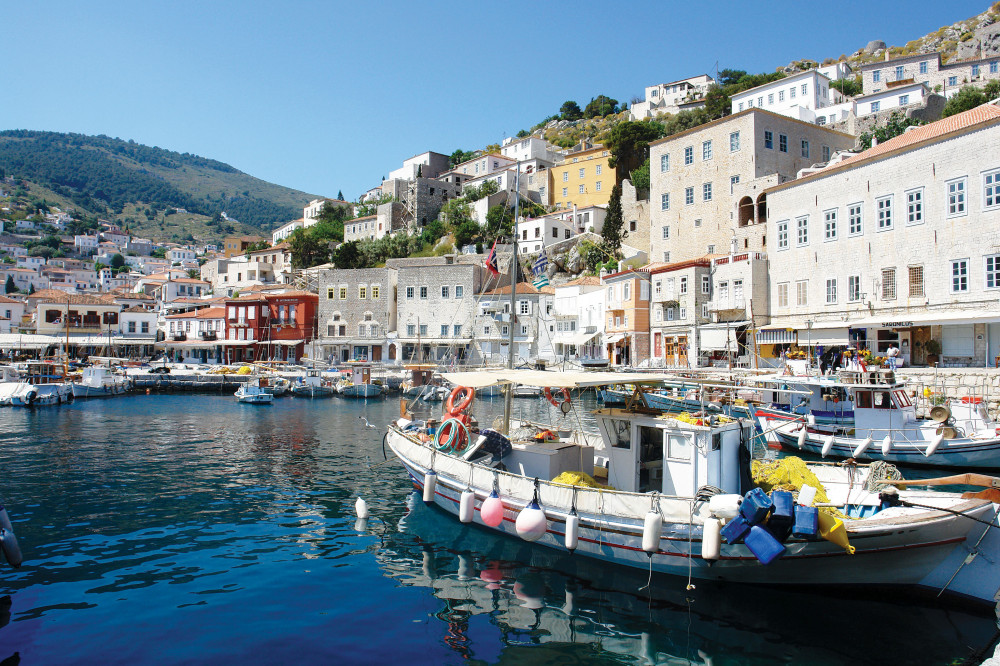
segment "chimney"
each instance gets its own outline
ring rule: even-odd
[[[885,54],[884,58],[885,62],[888,62],[890,60],[890,56],[889,49],[888,46],[885,50]]]
[[[871,145],[872,149],[878,145],[878,140],[877,136],[873,133],[872,138]]]

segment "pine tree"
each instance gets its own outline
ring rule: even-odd
[[[612,189],[609,200],[605,220],[602,229],[602,236],[605,246],[609,251],[616,252],[620,249],[623,239],[628,233],[623,231],[623,215],[621,203],[621,198],[622,188],[620,184],[616,184]]]
[[[340,201],[344,201],[344,196],[341,189],[338,192],[337,199]]]

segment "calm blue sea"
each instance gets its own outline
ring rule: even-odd
[[[398,400],[359,402],[281,398],[270,407],[239,405],[231,396],[141,395],[53,408],[0,410],[0,497],[10,512],[27,561],[19,571],[0,563],[0,664],[47,664],[512,663],[749,664],[957,664],[995,641],[995,619],[875,590],[862,599],[749,587],[719,589],[702,583],[688,593],[683,580],[657,575],[650,591],[641,591],[647,573],[608,567],[459,524],[421,504],[400,466],[383,462],[383,424],[398,415]],[[368,501],[373,516],[367,525],[356,525],[353,502],[359,494]],[[516,408],[530,413],[549,411],[542,401],[518,401]],[[489,422],[501,408],[499,401],[479,408],[480,422]],[[366,428],[362,416],[381,429]]]

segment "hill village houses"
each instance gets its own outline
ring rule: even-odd
[[[218,247],[169,244],[153,258],[157,245],[106,222],[95,236],[62,236],[66,259],[32,257],[10,235],[0,241],[6,260],[0,272],[19,291],[0,298],[0,351],[10,354],[43,353],[67,342],[79,352],[216,363],[313,358],[336,362],[361,359],[395,365],[418,360],[453,365],[537,361],[640,367],[747,365],[753,353],[774,364],[787,349],[850,347],[882,353],[895,344],[904,364],[924,364],[937,346],[943,366],[996,367],[1000,351],[1000,106],[990,104],[910,130],[860,153],[855,150],[859,128],[894,111],[932,111],[965,83],[1000,78],[997,59],[942,63],[935,53],[867,64],[854,73],[844,62],[788,76],[732,97],[732,115],[651,143],[649,196],[623,181],[624,245],[617,269],[573,278],[558,273],[551,259],[600,234],[612,188],[619,180],[606,147],[585,141],[565,151],[536,136],[507,139],[499,150],[453,166],[446,155],[428,151],[409,158],[360,201],[377,202],[374,213],[345,222],[345,240],[375,239],[421,229],[468,187],[496,182],[496,192],[473,203],[472,214],[483,224],[488,209],[517,195],[548,210],[542,217],[518,219],[515,229],[522,266],[546,252],[550,285],[537,288],[523,271],[512,286],[507,273],[512,246],[499,246],[500,276],[492,273],[472,247],[441,257],[394,259],[375,269],[340,269],[333,265],[294,269],[287,239],[296,230],[314,225],[324,205],[355,207],[347,201],[316,199],[304,207],[302,217],[276,228],[271,237],[233,236]],[[646,98],[629,109],[633,120],[702,106],[712,77],[703,75],[647,87]],[[842,95],[830,83],[860,74],[864,93],[852,99]],[[70,216],[55,210],[43,223],[64,230]],[[125,256],[124,270],[108,268],[115,253]],[[13,233],[30,232],[27,221],[17,221]]]

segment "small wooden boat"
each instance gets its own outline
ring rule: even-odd
[[[123,394],[132,390],[133,381],[126,376],[115,373],[111,368],[104,366],[92,366],[83,369],[81,377],[78,381],[72,383],[71,388],[75,398],[87,398],[106,397]]]
[[[260,384],[260,379],[248,381],[238,388],[234,395],[236,396],[239,402],[249,404],[271,404],[274,398],[272,394],[267,392]]]
[[[383,386],[372,381],[371,373],[372,369],[371,364],[362,362],[353,362],[349,364],[350,376],[340,385],[340,393],[344,398],[364,399],[380,397],[384,395],[384,390]]]
[[[306,371],[306,375],[293,382],[290,391],[296,397],[323,398],[331,397],[337,392],[334,383],[322,376],[322,372],[316,369],[311,369]]]

